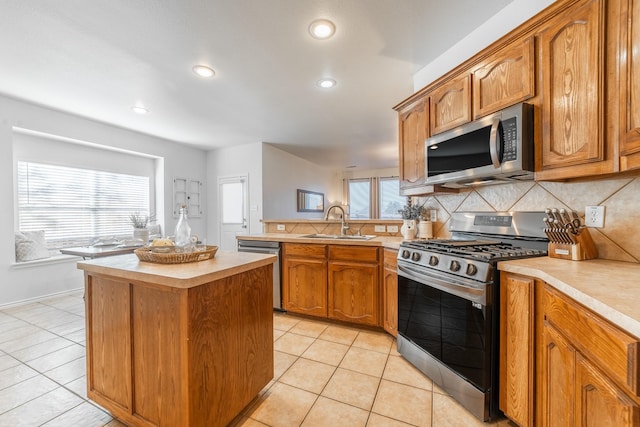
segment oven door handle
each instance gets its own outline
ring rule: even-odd
[[[487,305],[487,284],[483,283],[479,285],[474,283],[457,280],[448,276],[440,275],[410,267],[412,266],[398,264],[398,274],[402,276],[417,282],[423,285],[432,287],[442,291],[482,305]]]

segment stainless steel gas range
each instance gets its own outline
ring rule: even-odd
[[[451,240],[404,241],[400,246],[398,257],[398,350],[406,359],[423,372],[479,419],[485,421],[493,419],[498,415],[499,317],[499,275],[496,262],[503,260],[540,256],[545,256],[548,243],[544,233],[544,212],[465,212],[453,214],[450,222]]]

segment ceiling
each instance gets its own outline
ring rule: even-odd
[[[0,0],[0,93],[103,122],[206,149],[264,141],[320,165],[340,169],[352,166],[362,169],[397,167],[397,119],[392,107],[413,92],[412,75],[513,0],[189,0]],[[318,18],[331,19],[338,28],[333,38],[322,41],[311,38],[307,30],[311,21]],[[217,74],[211,79],[198,78],[190,69],[198,63],[213,67]],[[320,89],[315,81],[328,76],[338,81],[333,89]],[[137,103],[150,109],[147,115],[137,115],[130,110]]]

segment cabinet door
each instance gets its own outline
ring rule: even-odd
[[[284,309],[288,311],[323,317],[327,317],[327,264],[325,260],[317,259],[284,258],[283,263],[283,301]]]
[[[534,329],[534,300],[535,282],[533,278],[502,273],[500,287],[500,335],[499,406],[505,415],[522,427],[533,426],[534,396]]]
[[[382,321],[384,329],[393,336],[397,336],[398,308],[398,287],[397,264],[397,252],[385,248],[384,253],[383,287],[383,319]]]
[[[129,413],[133,411],[132,357],[131,336],[131,293],[128,281],[99,276],[89,275],[87,279],[87,350],[89,363],[87,367],[87,393],[90,398],[104,404],[114,404]]]
[[[576,407],[577,425],[599,427],[630,427],[640,425],[640,407],[636,404],[590,363],[578,352],[576,367],[576,398],[575,403]]]
[[[574,380],[576,351],[562,335],[550,323],[545,322],[543,327],[541,343],[541,357],[539,361],[539,373],[537,385],[540,389],[540,397],[538,417],[538,425],[543,426],[559,426],[574,427],[574,417],[575,387]]]
[[[425,96],[399,111],[399,164],[400,186],[401,190],[422,186],[424,185],[425,174],[424,155],[424,144],[428,134],[428,98]]]
[[[619,57],[620,65],[620,107],[621,153],[623,157],[621,161],[622,169],[631,169],[640,167],[640,0],[623,0],[620,26],[622,46]],[[631,158],[627,158],[633,154],[636,154]]]
[[[580,165],[584,167],[559,171],[555,175],[547,174],[552,178],[569,178],[614,171],[602,169],[607,167],[598,163],[605,160],[604,117],[604,103],[605,95],[603,86],[604,76],[604,0],[589,0],[579,2],[552,20],[550,25],[539,33],[541,64],[540,69],[543,86],[542,127],[542,144],[541,157],[543,170]]]
[[[472,74],[473,102],[473,113],[475,119],[535,96],[535,54],[533,37],[529,37],[505,48],[474,69]]]
[[[436,134],[453,128],[460,125],[471,121],[471,77],[467,73],[462,76],[455,78],[431,92],[430,129],[432,134]]]
[[[329,261],[328,269],[329,273],[328,282],[329,286],[328,297],[328,317],[339,320],[374,326],[378,326],[378,314],[379,306],[378,299],[379,266],[375,264],[354,263],[343,261]]]

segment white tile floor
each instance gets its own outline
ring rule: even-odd
[[[245,427],[350,426],[481,426],[487,424],[480,423],[428,379],[409,364],[396,352],[394,339],[385,333],[348,327],[276,313],[274,317],[274,340],[275,378],[232,424]],[[84,312],[82,291],[38,302],[0,310],[0,427],[35,426],[124,426],[107,412],[86,399]],[[512,425],[503,419],[493,425],[505,426]]]

